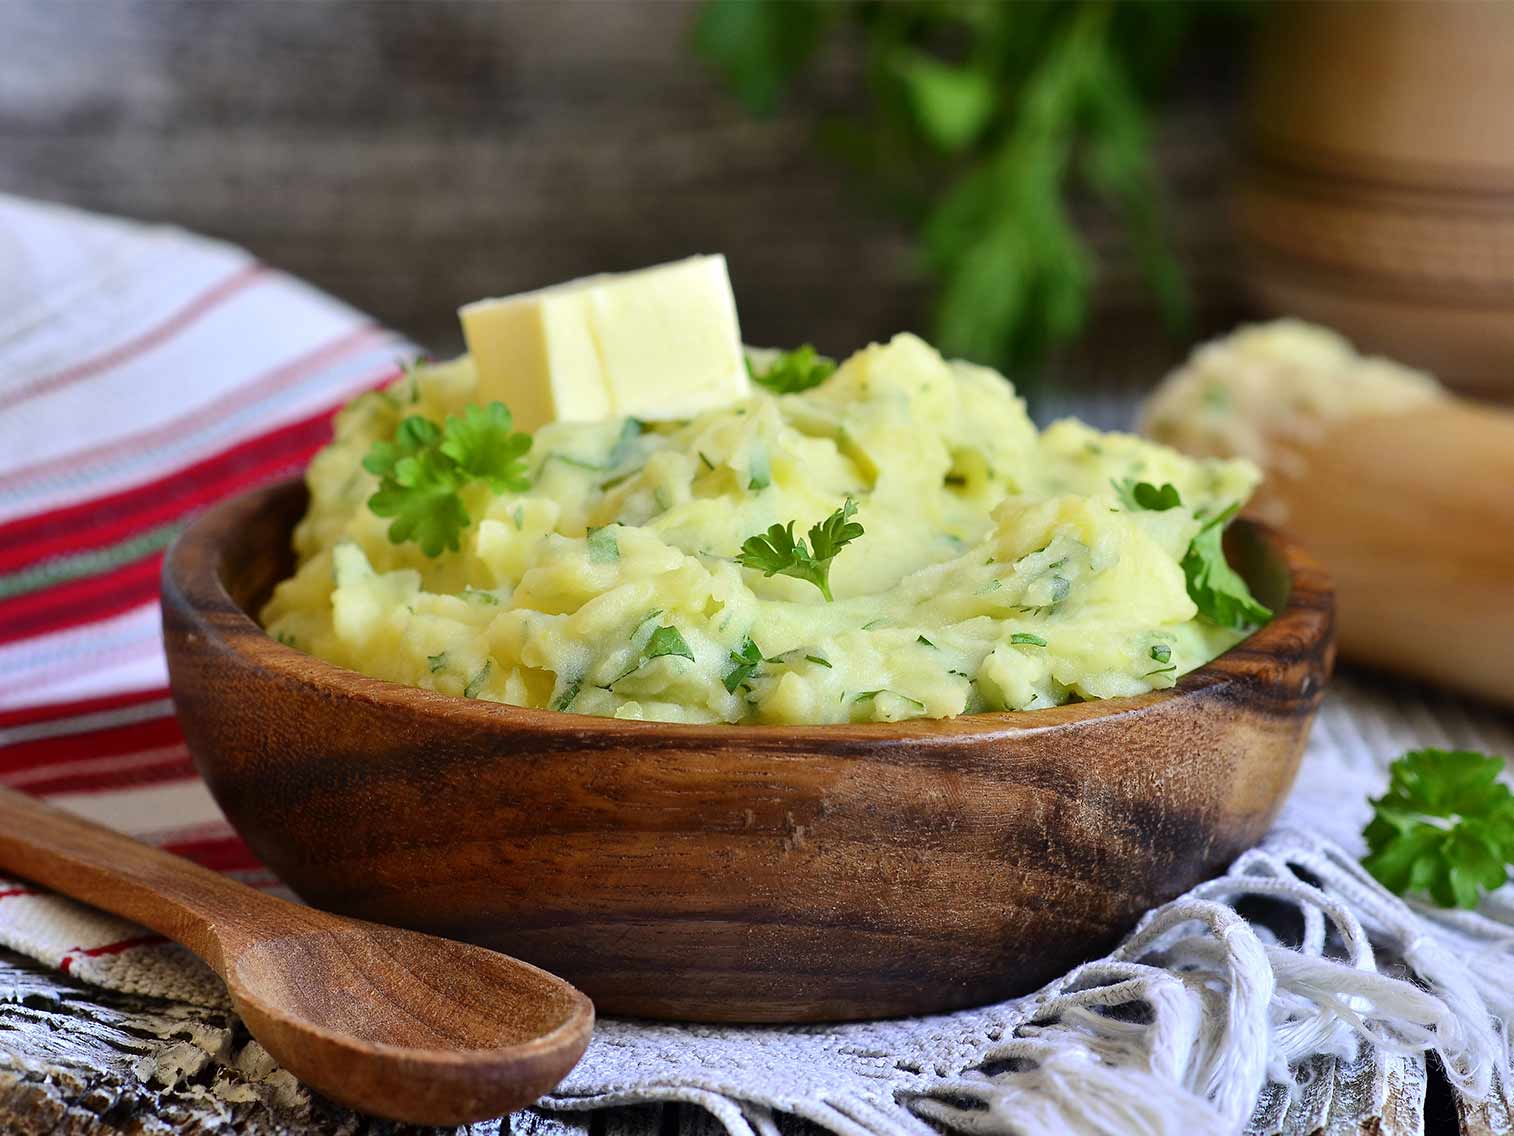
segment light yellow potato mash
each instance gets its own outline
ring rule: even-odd
[[[1245,635],[1198,614],[1185,561],[1228,507],[1248,498],[1259,476],[1247,461],[1198,461],[1151,442],[1062,420],[1039,435],[1009,383],[990,369],[946,360],[916,336],[903,335],[855,353],[826,381],[803,393],[776,395],[754,384],[750,399],[679,422],[551,423],[534,432],[519,493],[473,482],[459,492],[467,518],[457,548],[432,557],[413,541],[396,542],[368,503],[380,480],[361,463],[411,415],[442,423],[474,401],[476,376],[469,358],[419,367],[387,390],[361,396],[338,415],[335,440],[310,464],[310,511],[295,532],[298,572],[279,586],[261,616],[270,633],[301,650],[383,679],[479,699],[598,715],[690,722],[834,723],[1026,709],[1165,688]],[[829,563],[830,602],[814,582],[739,564],[744,541],[791,521],[797,539],[852,500],[862,529]],[[1130,490],[1144,481],[1147,507]]]

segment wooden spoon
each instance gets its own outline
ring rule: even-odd
[[[0,868],[149,927],[195,952],[226,981],[235,1009],[256,1039],[291,1073],[338,1102],[372,1114],[412,1123],[456,1125],[496,1117],[533,1102],[570,1071],[587,1046],[595,1015],[589,998],[559,978],[503,954],[445,939],[336,916],[274,898],[199,866],[18,794],[0,788]]]

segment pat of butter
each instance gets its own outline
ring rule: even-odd
[[[749,387],[734,299],[723,255],[695,257],[634,272],[589,277],[529,293],[475,302],[459,310],[463,331],[478,374],[477,400],[506,402],[520,428],[530,431],[550,421],[588,421],[624,415],[651,420],[682,418],[747,397]]]

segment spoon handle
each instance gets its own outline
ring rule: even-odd
[[[221,874],[45,804],[16,791],[0,788],[0,870],[12,873],[145,926],[190,949],[224,977],[224,946],[227,935],[253,915],[265,925],[271,918],[292,924],[299,920],[302,909],[264,895]]]

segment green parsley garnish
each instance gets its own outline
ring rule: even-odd
[[[832,669],[832,665],[828,660],[823,657],[811,654],[808,654],[804,656],[807,661],[819,665],[828,669]]]
[[[1120,501],[1130,510],[1165,511],[1182,505],[1181,497],[1177,489],[1169,483],[1165,483],[1159,487],[1145,481],[1137,482],[1131,479],[1112,482]]]
[[[1047,641],[1043,638],[1032,633],[1022,632],[1016,632],[1011,635],[1011,643],[1015,645],[1029,645],[1043,647],[1047,646]]]
[[[755,676],[763,660],[761,651],[750,637],[745,636],[738,650],[729,652],[731,667],[723,677],[725,687],[729,693],[734,693],[737,688],[746,683]]]
[[[483,666],[473,675],[465,686],[464,693],[465,698],[475,698],[478,694],[487,680],[492,670],[492,660],[485,662]]]
[[[1162,644],[1156,644],[1151,647],[1149,653],[1150,658],[1159,663],[1165,664],[1169,662],[1171,657],[1171,649],[1168,645]]]
[[[748,490],[759,491],[771,486],[771,471],[769,458],[766,448],[755,448],[750,459]]]
[[[834,361],[818,354],[812,345],[805,344],[794,350],[780,354],[760,374],[747,360],[747,368],[752,380],[778,394],[796,393],[816,387],[832,375],[838,367]]]
[[[581,690],[582,682],[581,676],[572,680],[551,704],[551,708],[558,711],[567,711],[573,704]]]
[[[1421,749],[1404,754],[1391,765],[1388,791],[1373,801],[1374,816],[1363,832],[1371,853],[1362,862],[1369,872],[1394,893],[1427,892],[1441,907],[1475,907],[1482,890],[1496,889],[1506,881],[1509,862],[1514,862],[1514,794],[1497,779],[1505,759],[1469,751]]]
[[[447,652],[444,651],[438,654],[427,656],[430,673],[437,673],[445,668],[447,664],[448,658]]]
[[[910,703],[918,709],[923,711],[926,705],[919,700],[903,695],[898,692],[885,689],[876,689],[858,693],[853,699],[854,702],[863,702],[872,701],[882,694],[891,694],[905,701]]]
[[[1274,613],[1253,597],[1246,583],[1229,565],[1224,556],[1222,537],[1224,526],[1241,506],[1237,503],[1207,521],[1193,539],[1181,563],[1186,579],[1188,592],[1201,614],[1224,627],[1240,630],[1266,622]]]
[[[858,511],[855,502],[849,497],[843,506],[808,530],[809,545],[794,536],[792,520],[786,525],[774,524],[763,534],[748,537],[736,561],[744,566],[762,571],[765,577],[782,574],[810,582],[819,589],[828,603],[833,599],[828,580],[831,563],[844,546],[864,533],[862,524],[849,520]]]
[[[497,492],[523,491],[529,487],[525,458],[532,441],[529,435],[512,431],[513,419],[505,404],[493,401],[488,406],[468,405],[461,415],[447,417],[444,427],[420,415],[408,417],[399,424],[392,440],[375,442],[361,464],[380,479],[379,489],[367,501],[376,516],[394,518],[388,529],[389,540],[397,544],[414,539],[428,556],[439,556],[444,549],[458,550],[460,532],[471,522],[459,494],[466,485],[481,480]]]
[[[917,636],[916,642],[929,648],[935,649],[936,645],[930,640],[922,634]]]
[[[643,653],[643,661],[670,655],[678,656],[693,661],[695,656],[676,627],[670,626],[660,626],[652,634]]]

